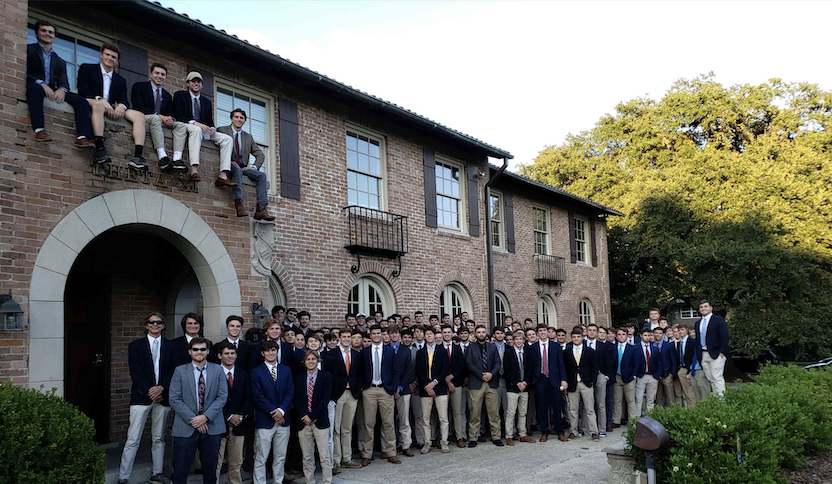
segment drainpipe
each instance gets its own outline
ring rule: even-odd
[[[490,201],[491,187],[507,168],[508,162],[508,158],[503,158],[503,164],[493,176],[491,176],[485,186],[485,194],[486,236],[487,268],[488,276],[489,318],[492,325],[492,329],[497,326],[494,301],[494,279],[493,260],[492,237],[492,230],[490,208]],[[488,167],[490,174],[490,168]]]

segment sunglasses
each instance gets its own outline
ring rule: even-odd
[[[153,324],[160,325],[164,325],[165,323],[164,321],[156,320],[149,320],[145,322],[147,323],[145,324]]]
[[[202,348],[191,348],[191,351],[198,352],[207,352],[208,350],[208,348],[204,348],[200,347]]]

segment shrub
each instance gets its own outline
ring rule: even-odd
[[[104,483],[104,453],[94,442],[94,426],[92,421],[75,407],[53,393],[45,395],[35,390],[25,390],[6,383],[0,383],[0,428],[2,432],[0,439],[0,453],[3,461],[0,467],[0,483],[42,483],[79,484]]]
[[[659,482],[674,484],[700,484],[709,483],[732,484],[778,484],[788,482],[788,478],[780,471],[782,467],[796,468],[805,464],[807,454],[832,447],[832,370],[808,371],[798,367],[766,366],[752,384],[744,384],[726,391],[724,398],[711,398],[691,408],[683,408],[677,405],[669,408],[655,407],[650,416],[664,425],[670,436],[670,443],[658,452],[656,463]],[[634,456],[638,470],[645,471],[644,451],[632,447],[634,421],[625,434],[628,455]],[[738,458],[738,441],[740,446],[741,462]]]

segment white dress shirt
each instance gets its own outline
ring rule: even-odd
[[[709,321],[713,313],[709,313],[701,318],[699,323],[697,326],[697,332],[698,338],[703,349],[707,350],[706,340],[707,330],[709,325]]]
[[[101,98],[108,102],[109,102],[109,98],[110,90],[112,82],[113,71],[107,72],[103,65],[100,64],[100,68],[102,76],[103,83],[103,87],[102,94]]]
[[[153,348],[154,342],[158,342],[158,352],[153,362],[154,372],[155,378],[155,382],[158,386],[160,379],[160,369],[161,347],[161,336],[154,338],[148,334],[147,338],[149,342],[151,353],[151,358],[153,358]]]

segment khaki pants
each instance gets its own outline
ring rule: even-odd
[[[409,393],[408,395],[400,395],[398,399],[395,399],[396,409],[398,416],[398,427],[402,450],[410,449],[412,440],[410,420],[409,421],[411,396]]]
[[[623,401],[626,400],[628,418],[632,419],[636,419],[635,388],[635,379],[625,384],[620,375],[616,375],[616,380],[613,388],[614,394],[614,402],[613,423],[618,425],[621,423],[622,405]]]
[[[697,401],[701,401],[707,399],[710,395],[711,390],[710,387],[710,383],[707,379],[703,371],[701,369],[696,371],[694,376],[690,378],[695,396],[696,394]]]
[[[119,479],[129,480],[146,423],[147,417],[151,415],[151,451],[153,475],[163,473],[165,446],[165,440],[164,436],[168,418],[171,408],[160,403],[154,403],[150,405],[131,405],[129,413],[129,424],[127,438],[121,457]]]
[[[470,418],[469,425],[469,440],[477,440],[480,428],[483,400],[485,403],[491,430],[492,440],[497,440],[501,439],[501,433],[500,429],[501,425],[499,414],[499,404],[497,390],[490,387],[488,383],[482,382],[480,389],[473,389],[469,388],[469,396],[468,401]]]
[[[383,443],[384,457],[396,456],[396,441],[394,425],[394,397],[388,394],[383,387],[370,387],[363,391],[362,396],[364,411],[364,431],[361,450],[362,458],[368,459],[373,457],[373,448],[374,430],[377,412],[381,413],[382,428],[381,435]]]
[[[418,387],[415,393],[411,396],[410,403],[410,412],[413,418],[412,429],[416,444],[420,447],[425,442],[422,424],[422,420],[421,399],[418,394]]]
[[[466,439],[466,427],[467,421],[465,407],[467,404],[467,399],[464,399],[464,388],[457,386],[454,392],[448,394],[451,409],[453,416],[454,429],[457,440],[462,440]]]
[[[183,152],[186,140],[188,141],[189,159],[191,165],[198,165],[203,134],[200,128],[192,124],[178,122],[174,122],[174,129],[184,133],[180,136],[174,136],[173,141],[173,148],[174,154]]]
[[[707,351],[703,350],[701,366],[706,377],[710,384],[713,393],[721,397],[725,391],[724,368],[727,358],[724,356],[720,356],[716,359],[711,358]]]
[[[332,480],[332,464],[329,454],[329,428],[319,429],[313,424],[309,425],[305,425],[298,433],[299,443],[302,451],[303,467],[304,476],[307,484],[316,484],[315,473],[315,448],[317,447],[319,459],[321,463],[323,479],[323,484],[331,484]]]
[[[689,375],[689,371],[685,368],[680,367],[677,373],[678,379],[683,391],[686,402],[686,407],[693,407],[698,400],[695,395]]]
[[[352,429],[357,407],[357,399],[355,399],[349,389],[346,389],[336,403],[335,411],[335,415],[332,426],[334,431],[333,436],[334,441],[333,452],[333,462],[336,466],[342,463],[349,462],[352,458]]]
[[[569,433],[577,435],[578,431],[579,411],[581,401],[583,401],[583,405],[586,416],[586,420],[591,434],[598,434],[597,417],[595,411],[594,389],[586,386],[583,382],[578,382],[577,387],[575,392],[570,392],[568,400],[569,403],[570,425]]]
[[[506,438],[513,438],[516,429],[518,431],[521,438],[527,436],[526,420],[528,411],[529,393],[526,391],[515,393],[507,391],[506,428]],[[517,416],[517,427],[515,427],[515,416]]]
[[[674,390],[673,386],[674,376],[675,375],[669,374],[661,380],[660,385],[660,391],[663,396],[663,400],[662,404],[667,407],[671,406],[675,401]]]
[[[272,471],[275,482],[282,482],[284,475],[284,466],[290,434],[290,426],[274,425],[271,429],[262,428],[255,429],[255,439],[254,446],[255,458],[253,474],[253,484],[266,484],[266,464],[270,451],[272,454]]]
[[[593,390],[594,389],[596,421],[597,427],[599,432],[605,432],[607,423],[607,413],[606,398],[608,377],[602,373],[599,372]]]
[[[635,401],[636,409],[635,418],[637,419],[642,416],[642,412],[644,409],[644,413],[648,413],[654,408],[659,381],[650,374],[645,374],[644,376],[636,379],[635,392]]]
[[[437,395],[433,397],[419,397],[422,411],[421,422],[425,437],[425,443],[430,444],[432,437],[430,419],[433,406],[435,405],[437,409],[437,413],[439,417],[440,439],[441,444],[447,445],[448,441],[449,428],[448,415],[448,395]]]
[[[165,148],[165,144],[162,120],[158,115],[154,114],[149,115],[145,115],[145,122],[148,127],[153,145],[154,149],[158,150]],[[175,145],[178,138],[184,147],[184,141],[187,135],[186,123],[177,123],[176,121],[171,129],[173,133],[174,143]]]
[[[228,483],[233,484],[242,484],[241,468],[243,461],[243,453],[244,449],[245,435],[237,436],[230,432],[229,435],[222,438],[220,445],[218,464],[216,474],[218,483],[224,458],[226,447],[228,452]]]

